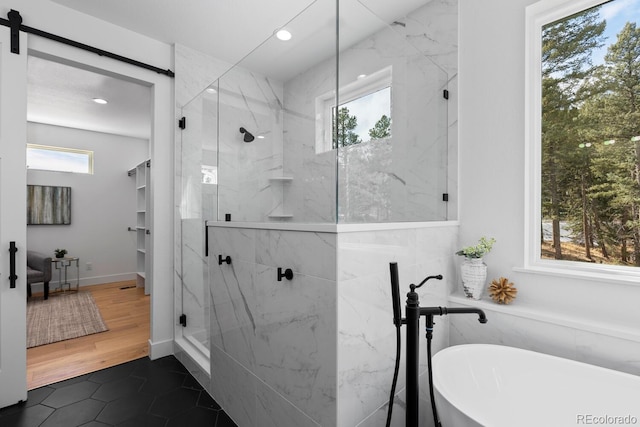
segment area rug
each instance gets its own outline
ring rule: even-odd
[[[72,293],[56,294],[50,295],[46,301],[41,297],[30,298],[27,303],[27,348],[34,347],[79,337],[107,331],[108,329],[90,292],[81,291]]]

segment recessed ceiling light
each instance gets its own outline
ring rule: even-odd
[[[368,76],[365,74],[361,74],[357,76],[357,79],[362,79]]]
[[[102,104],[107,104],[108,102],[107,100],[100,98],[93,98],[93,100],[95,103]]]
[[[263,135],[258,135],[257,138],[259,139],[263,139],[266,137]]]
[[[216,89],[212,87],[210,87],[206,89],[206,92],[214,94],[215,93],[217,93]]]
[[[290,40],[292,38],[292,34],[287,30],[285,29],[281,29],[276,32],[276,36],[279,40],[286,41]]]

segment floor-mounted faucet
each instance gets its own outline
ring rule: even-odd
[[[394,320],[398,335],[401,324],[407,324],[406,339],[407,350],[406,357],[406,427],[418,427],[419,405],[419,324],[421,315],[426,317],[426,327],[428,370],[431,400],[435,426],[440,426],[435,405],[433,389],[431,362],[431,342],[434,324],[433,317],[449,314],[468,313],[477,314],[480,323],[487,323],[486,314],[481,309],[473,308],[419,307],[419,297],[415,290],[431,279],[442,280],[442,275],[428,276],[418,285],[411,284],[407,296],[405,312],[406,316],[403,320],[401,316],[399,282],[398,278],[397,263],[390,263],[391,280]],[[390,424],[392,406],[399,361],[399,340],[398,338],[396,368],[390,399],[387,425]]]

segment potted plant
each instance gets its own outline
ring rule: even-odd
[[[66,249],[62,249],[56,248],[54,252],[55,252],[55,257],[58,258],[62,258],[67,254],[67,250]]]
[[[457,255],[466,257],[460,267],[463,289],[465,294],[468,298],[472,298],[478,300],[480,299],[486,283],[487,271],[487,267],[482,258],[490,251],[495,242],[494,238],[488,239],[482,236],[477,245],[465,247],[455,253]]]

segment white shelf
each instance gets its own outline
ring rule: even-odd
[[[147,192],[147,188],[150,182],[150,161],[146,160],[128,171],[128,176],[135,176],[136,204],[136,211],[137,223],[135,229],[137,233],[136,240],[136,258],[137,268],[136,287],[144,287],[147,296],[151,291],[151,280],[146,277],[150,267],[150,257],[146,252],[151,249],[148,246],[149,239],[146,232],[149,228],[149,218],[146,214],[150,207]]]
[[[279,176],[277,177],[270,177],[269,180],[272,181],[289,182],[293,180],[293,176]]]
[[[630,328],[624,325],[615,324],[604,322],[595,322],[590,319],[580,319],[557,313],[521,305],[517,299],[511,304],[506,305],[496,303],[489,299],[475,300],[467,298],[459,293],[449,294],[449,301],[460,305],[476,307],[485,310],[528,319],[532,320],[600,334],[640,342],[640,335],[637,328]]]

